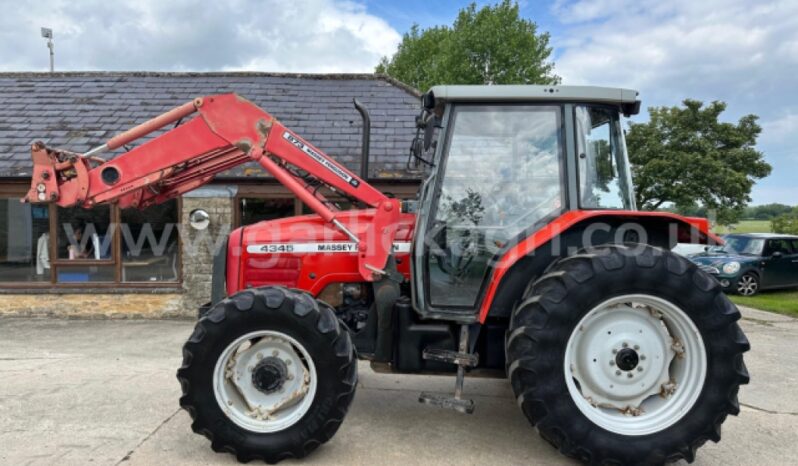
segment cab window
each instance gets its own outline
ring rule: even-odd
[[[464,105],[455,107],[451,122],[443,168],[443,176],[436,201],[435,213],[426,230],[427,266],[430,283],[430,303],[434,306],[448,306],[467,307],[474,306],[491,259],[499,250],[520,233],[536,226],[545,218],[561,210],[563,205],[561,107],[533,105]]]
[[[582,105],[575,108],[579,184],[580,192],[580,207],[587,208],[633,209],[631,178],[617,110],[607,107]]]

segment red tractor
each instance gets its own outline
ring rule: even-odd
[[[463,378],[469,372],[508,378],[522,410],[543,437],[563,453],[591,464],[658,464],[678,459],[693,461],[696,449],[708,440],[719,441],[722,422],[739,411],[738,388],[749,380],[742,356],[750,345],[736,322],[741,316],[713,278],[670,250],[678,242],[717,243],[706,220],[636,210],[620,115],[636,114],[640,106],[635,90],[556,86],[438,86],[423,95],[409,161],[428,170],[416,202],[400,201],[378,190],[247,100],[233,94],[201,97],[115,137],[83,155],[33,144],[34,173],[27,201],[89,207],[103,203],[142,208],[172,198],[211,181],[216,173],[255,160],[316,213],[260,223],[233,230],[214,262],[212,300],[183,349],[184,361],[176,374],[182,386],[181,406],[191,414],[193,430],[208,437],[214,450],[234,453],[241,462],[260,458],[270,463],[305,456],[335,435],[353,399],[357,383],[357,359],[367,360],[379,372],[455,374],[454,396],[420,394],[420,402],[471,413],[475,403],[463,397]],[[174,128],[109,160],[96,157],[177,121]],[[332,199],[344,198],[356,208],[342,211]]]

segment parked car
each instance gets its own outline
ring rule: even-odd
[[[752,296],[762,290],[798,286],[798,236],[775,234],[731,234],[724,237],[725,245],[708,249],[704,252],[687,256],[691,260],[716,278],[727,292],[733,292],[746,296]]]

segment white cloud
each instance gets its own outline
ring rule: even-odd
[[[659,0],[643,0],[635,2],[601,0],[594,2],[557,2],[552,11],[562,22],[570,25],[566,35],[568,39],[558,51],[557,70],[565,83],[582,83],[620,85],[640,89],[644,96],[652,96],[654,101],[670,101],[692,96],[726,99],[739,98],[754,101],[775,87],[788,84],[798,71],[798,2],[776,2],[759,4],[744,0],[677,0],[666,2]]]
[[[39,26],[54,28],[57,70],[240,70],[298,72],[371,72],[381,56],[393,53],[402,36],[385,21],[368,13],[362,4],[336,0],[235,0],[208,2],[185,0],[128,0],[116,2],[101,0],[44,0],[23,5],[13,0],[0,0],[0,71],[45,70],[48,62],[45,40],[39,37]]]
[[[794,85],[798,71],[798,1],[753,2],[746,0],[557,0],[550,10],[566,27],[557,33],[556,72],[563,77],[563,84],[588,84],[629,87],[640,91],[644,106],[676,105],[686,98],[726,101],[729,107],[722,119],[732,121],[742,115],[752,113],[760,116],[763,130],[757,145],[774,168],[772,175],[759,183],[753,191],[754,203],[777,202],[796,203],[798,184],[794,176],[798,159],[798,90]]]
[[[775,119],[769,120],[762,123],[763,132],[760,141],[773,144],[781,144],[798,137],[798,113],[788,113]],[[798,156],[798,149],[793,149],[797,158]]]

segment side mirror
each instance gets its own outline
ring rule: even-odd
[[[432,144],[432,140],[434,133],[436,119],[434,115],[430,115],[427,120],[425,125],[424,132],[424,151],[429,150]]]
[[[426,93],[422,95],[422,104],[425,109],[432,110],[435,106],[435,98],[431,91]]]

